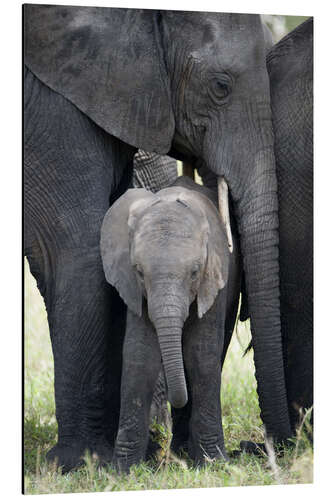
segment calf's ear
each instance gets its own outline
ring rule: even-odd
[[[140,316],[142,312],[142,291],[130,261],[129,234],[130,229],[128,224],[131,207],[141,202],[146,203],[154,200],[154,195],[144,189],[130,189],[114,203],[107,212],[102,223],[100,246],[103,265],[106,280],[117,289],[121,297],[132,312]]]
[[[211,233],[208,237],[207,250],[207,259],[205,271],[197,294],[197,305],[199,318],[201,318],[212,306],[219,291],[226,286],[228,277],[228,265],[226,265],[225,258],[227,259],[227,264],[229,261],[229,257],[225,250],[229,251],[226,244],[224,251],[220,252],[218,247],[216,247],[208,240],[212,238]]]

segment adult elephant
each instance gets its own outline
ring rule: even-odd
[[[279,212],[279,247],[282,339],[288,406],[292,430],[294,434],[302,415],[299,411],[311,408],[313,404],[313,18],[310,18],[288,34],[270,50],[267,56],[267,65],[270,81],[273,129],[275,137],[275,152],[278,186]],[[256,452],[257,448],[250,442],[242,442],[242,448]],[[241,310],[241,319],[245,320],[249,316],[245,304]]]
[[[273,126],[275,138],[275,153],[277,169],[279,208],[280,238],[281,319],[287,396],[292,428],[295,429],[300,417],[299,408],[310,408],[313,404],[313,18],[310,18],[291,32],[272,48],[267,57],[267,65],[270,79]]]
[[[134,188],[145,188],[155,193],[162,189],[167,187],[176,181],[178,176],[177,161],[174,159],[167,156],[161,156],[154,153],[150,153],[140,150],[139,150],[134,157],[134,164],[132,184]]]
[[[56,458],[65,471],[74,466],[85,448],[95,451],[102,459],[109,460],[118,423],[121,354],[125,317],[125,307],[114,290],[105,282],[98,247],[101,221],[109,206],[128,186],[133,156],[138,147],[161,154],[171,153],[192,163],[197,159],[204,161],[209,169],[226,180],[233,200],[240,236],[252,323],[257,381],[262,417],[268,433],[279,440],[291,435],[283,372],[280,319],[279,292],[277,192],[268,76],[265,61],[265,42],[260,16],[254,15],[29,5],[24,8],[25,44],[25,170],[26,250],[30,266],[46,303],[55,365],[55,393],[58,428],[58,443],[49,454],[50,459]]]

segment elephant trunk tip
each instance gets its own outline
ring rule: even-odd
[[[187,401],[187,396],[183,396],[179,397],[175,397],[175,398],[170,397],[169,399],[171,406],[173,406],[175,408],[182,408],[186,405]]]
[[[168,398],[171,405],[175,408],[181,408],[185,406],[187,404],[188,400],[188,398],[186,386],[184,391],[179,391],[175,394],[170,394]]]

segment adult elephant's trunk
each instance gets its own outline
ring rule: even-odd
[[[163,296],[159,300],[159,294],[152,294],[152,299],[148,301],[149,316],[155,327],[159,342],[164,370],[166,378],[168,390],[168,399],[172,406],[176,408],[180,408],[186,405],[188,398],[184,370],[182,351],[182,328],[187,314],[186,310],[188,306],[184,307],[180,300],[176,301],[174,295],[172,300],[165,289]]]
[[[290,436],[291,432],[290,428],[285,386],[281,336],[279,294],[278,232],[278,214],[277,189],[274,154],[272,148],[267,148],[255,154],[255,177],[246,183],[243,191],[236,200],[235,207],[241,241],[241,248],[245,273],[254,349],[254,356],[261,414],[267,433],[279,440]]]

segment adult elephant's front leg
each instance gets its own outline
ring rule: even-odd
[[[220,394],[221,380],[221,355],[223,348],[224,328],[225,288],[219,294],[214,305],[200,320],[196,316],[196,310],[185,325],[183,336],[183,348],[187,382],[191,395],[191,411],[189,422],[188,453],[196,463],[201,464],[207,459],[229,459],[225,450],[222,423]]]
[[[119,412],[119,397],[121,362],[121,343],[125,326],[125,307],[112,289],[105,283],[99,260],[98,245],[85,250],[83,255],[81,249],[68,251],[57,256],[56,277],[52,284],[51,299],[48,308],[49,321],[54,358],[56,415],[58,426],[58,443],[48,454],[49,461],[57,460],[64,471],[81,464],[85,449],[97,454],[101,462],[110,462],[112,457],[112,440],[116,434]],[[117,320],[111,309],[117,310]]]
[[[124,177],[123,173],[127,165],[131,164],[133,153],[100,129],[68,101],[45,86],[28,71],[25,73],[25,151],[24,156],[25,246],[30,268],[45,302],[50,330],[55,369],[55,398],[58,427],[58,444],[48,454],[49,460],[57,460],[64,472],[79,464],[86,448],[97,453],[104,462],[111,459],[111,446],[118,426],[121,367],[121,351],[126,315],[125,307],[114,290],[105,281],[99,249],[100,229],[103,217],[109,206],[111,196]]]

